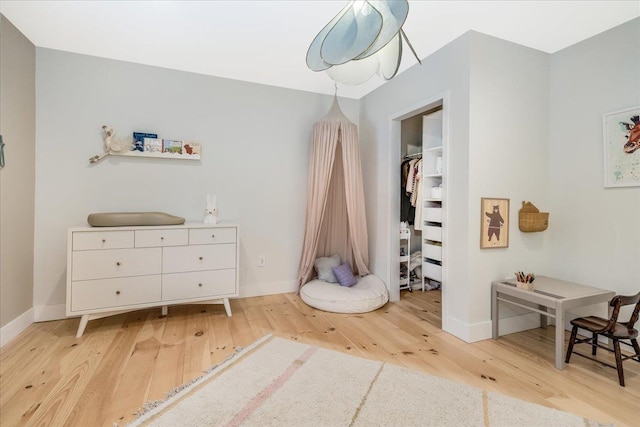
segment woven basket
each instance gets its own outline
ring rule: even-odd
[[[519,212],[519,229],[523,232],[538,232],[546,230],[548,227],[548,223],[549,213],[545,212],[539,212],[537,208],[532,203],[523,201],[523,206]]]

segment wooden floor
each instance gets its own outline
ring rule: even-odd
[[[31,425],[72,426],[111,426],[115,421],[122,425],[135,418],[134,413],[145,401],[160,399],[172,388],[200,376],[206,368],[223,360],[238,347],[246,346],[267,333],[371,359],[381,360],[594,419],[603,422],[637,426],[640,412],[640,363],[630,360],[625,363],[627,388],[619,387],[615,370],[576,356],[563,372],[554,368],[553,327],[533,330],[472,344],[468,344],[440,330],[440,291],[403,293],[399,303],[390,303],[375,312],[359,315],[344,315],[321,312],[307,307],[294,293],[236,300],[232,301],[233,317],[227,318],[221,306],[179,306],[170,308],[168,317],[161,318],[159,309],[139,311],[90,322],[82,339],[74,338],[79,319],[34,324],[0,351],[0,425],[5,426]]]

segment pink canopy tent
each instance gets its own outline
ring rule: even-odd
[[[340,109],[335,96],[333,104],[328,114],[313,126],[313,143],[310,160],[306,222],[303,249],[298,272],[298,288],[302,286],[312,278],[314,261],[317,257],[330,256],[337,253],[343,262],[348,262],[355,273],[362,276],[370,274],[368,267],[368,242],[357,126],[347,119]]]

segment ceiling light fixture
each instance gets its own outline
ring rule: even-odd
[[[382,79],[389,80],[397,74],[401,62],[402,52],[402,40],[403,38],[420,64],[421,62],[402,28],[408,14],[409,5],[407,0],[350,0],[348,4],[319,32],[312,42],[308,50],[306,60],[308,67],[314,71],[325,71],[334,81],[347,85],[356,85],[364,83],[377,73]]]

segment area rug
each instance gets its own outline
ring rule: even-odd
[[[161,402],[152,402],[143,409],[141,415],[131,426],[355,426],[597,426],[600,424],[581,417],[519,400],[386,363],[364,359],[314,346],[275,337],[267,336],[238,353],[193,383],[174,392],[172,396]]]

